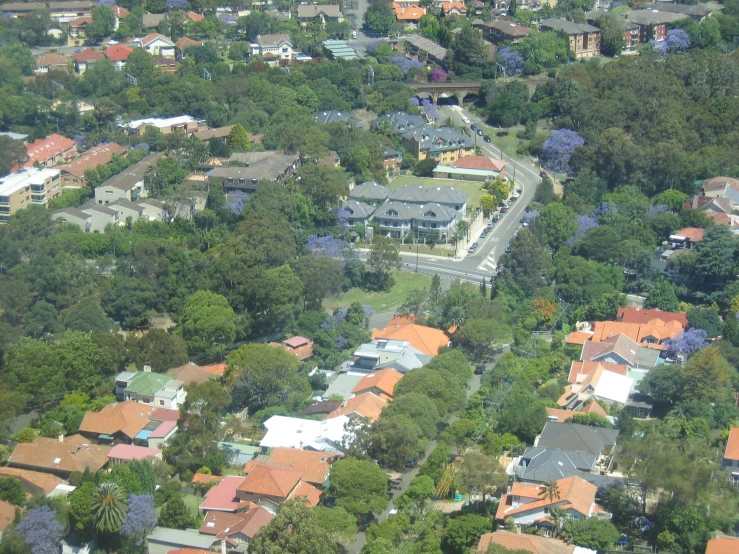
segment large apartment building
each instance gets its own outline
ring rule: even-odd
[[[0,223],[6,223],[12,214],[33,204],[37,204],[46,207],[49,201],[62,193],[60,178],[60,170],[56,169],[31,167],[21,169],[0,179]]]

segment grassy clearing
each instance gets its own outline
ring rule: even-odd
[[[468,208],[478,207],[480,198],[484,192],[482,188],[483,183],[474,181],[469,181],[445,179],[423,178],[412,176],[399,176],[392,181],[389,186],[393,191],[403,186],[410,184],[432,187],[447,187],[452,186],[457,189],[466,192],[469,196],[467,204]]]
[[[354,302],[358,302],[369,305],[375,312],[380,313],[391,311],[401,304],[406,298],[409,292],[415,289],[430,289],[431,276],[427,275],[401,271],[394,273],[395,284],[388,292],[367,292],[357,288],[351,289],[339,297],[326,299],[323,304],[325,309],[332,310],[347,306]]]
[[[198,509],[200,505],[203,501],[203,497],[192,494],[184,494],[183,499],[185,504],[190,511],[193,516],[198,516]]]

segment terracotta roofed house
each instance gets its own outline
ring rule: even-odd
[[[735,554],[739,553],[739,537],[722,536],[718,536],[708,540],[706,547],[705,554]]]
[[[14,477],[20,480],[23,484],[28,494],[32,496],[42,493],[47,495],[63,482],[61,478],[51,474],[5,466],[0,468],[0,478]]]
[[[287,352],[296,356],[301,361],[305,360],[313,356],[313,348],[314,342],[302,336],[295,336],[284,340],[279,343],[276,342],[270,343],[270,346],[283,348]]]
[[[442,12],[444,16],[455,15],[465,17],[467,16],[467,8],[463,2],[455,1],[449,2],[444,2],[442,6]]]
[[[426,13],[426,9],[416,5],[406,6],[393,2],[392,6],[395,12],[396,19],[399,21],[410,22],[418,22]]]
[[[121,44],[117,44],[107,48],[103,51],[103,55],[114,63],[115,68],[119,70],[123,68],[129,56],[133,52],[133,48]]]
[[[210,373],[218,377],[222,376],[225,372],[227,368],[227,364],[213,364],[211,365],[201,366],[201,369]]]
[[[149,417],[152,413],[152,408],[139,403],[127,401],[105,406],[100,412],[86,412],[80,425],[80,433],[94,440],[106,442],[120,442],[131,443],[139,432],[143,430],[149,423]]]
[[[621,334],[625,335],[642,346],[659,350],[663,350],[665,348],[664,344],[666,340],[675,338],[678,334],[684,331],[683,326],[677,321],[672,321],[666,322],[659,320],[654,320],[650,323],[644,324],[633,324],[622,322],[607,321],[595,323],[593,336],[591,340],[594,342],[601,342],[607,339]]]
[[[626,323],[634,323],[639,324],[650,323],[654,320],[659,320],[666,323],[673,321],[680,323],[683,327],[688,328],[687,314],[680,312],[667,312],[657,309],[639,309],[627,307],[623,307],[618,310],[616,321],[622,321]]]
[[[303,480],[317,486],[324,486],[329,474],[331,463],[341,456],[332,455],[326,453],[283,447],[277,447],[272,450],[268,461],[273,464],[285,466],[301,471]],[[244,469],[245,473],[249,473],[255,462],[248,462]]]
[[[518,528],[522,529],[532,526],[548,527],[552,525],[547,516],[550,510],[555,507],[565,510],[567,516],[573,519],[581,519],[591,517],[599,510],[595,502],[597,487],[577,476],[573,476],[556,481],[559,491],[559,498],[548,499],[544,493],[547,487],[519,482],[514,482],[509,493],[502,496],[496,515],[496,520],[501,522],[511,517]]]
[[[175,44],[171,40],[171,39],[159,33],[152,33],[134,42],[140,46],[140,47],[150,53],[152,56],[166,58],[175,58]]]
[[[38,57],[36,61],[36,73],[46,73],[52,71],[60,71],[67,72],[69,71],[67,58],[59,54],[49,52]]]
[[[321,491],[302,479],[302,471],[268,463],[257,462],[237,489],[237,496],[240,501],[257,503],[274,512],[282,502],[290,498],[305,497],[310,507],[316,506],[320,502]]]
[[[187,386],[193,383],[201,384],[217,378],[217,375],[206,370],[194,363],[188,361],[188,363],[168,371],[167,375],[171,376],[172,378],[182,382]]]
[[[78,73],[84,73],[88,67],[90,65],[100,60],[102,56],[101,52],[89,48],[74,54],[72,58],[75,68]]]
[[[415,324],[405,317],[396,317],[388,323],[385,329],[378,330],[374,330],[372,334],[372,340],[379,339],[387,339],[405,341],[409,342],[412,347],[429,356],[437,356],[441,347],[449,346],[450,342],[449,336],[442,330]]]
[[[572,361],[570,371],[568,377],[568,382],[572,384],[577,384],[582,382],[600,366],[607,370],[626,377],[628,373],[628,367],[624,364],[613,364],[604,362],[592,361]]]
[[[46,138],[40,138],[26,145],[27,155],[26,167],[32,167],[37,163],[43,166],[51,167],[63,161],[71,159],[77,152],[77,144],[74,140],[55,133]]]
[[[214,535],[218,538],[226,540],[230,546],[236,547],[250,543],[257,531],[269,523],[276,516],[260,506],[256,506],[244,512],[232,513],[213,511],[206,514],[200,527],[199,533],[206,535]]]
[[[0,500],[0,534],[12,524],[15,520],[16,506],[2,500]]]
[[[204,42],[195,40],[185,36],[178,39],[175,43],[175,47],[181,52],[184,53],[187,48],[194,46],[202,46]]]
[[[80,435],[73,435],[68,437],[63,437],[62,440],[40,437],[31,443],[21,443],[16,446],[8,460],[10,466],[50,473],[67,479],[72,472],[83,472],[87,469],[94,473],[104,467],[108,462],[108,455],[111,449],[110,447],[93,444],[87,439]]]
[[[526,551],[535,554],[576,554],[595,554],[595,551],[573,545],[569,545],[559,540],[535,535],[521,534],[502,530],[491,533],[486,533],[481,537],[476,550],[473,554],[486,554],[493,543],[511,551]]]
[[[391,368],[387,368],[365,375],[357,384],[351,392],[356,396],[372,393],[385,400],[389,401],[393,399],[395,385],[403,378],[403,374]]]
[[[186,14],[188,19],[189,19],[194,22],[197,22],[205,20],[205,16],[201,14],[192,11],[188,11]]]
[[[341,405],[327,416],[328,419],[345,415],[357,414],[373,422],[380,418],[381,411],[388,405],[387,401],[372,393],[365,393],[343,401]]]
[[[226,476],[216,485],[210,488],[205,494],[204,499],[199,508],[201,511],[215,511],[230,512],[234,513],[245,510],[251,506],[251,503],[241,502],[237,497],[237,490],[244,479],[244,476]]]
[[[483,24],[484,38],[485,38],[496,44],[507,41],[512,42],[521,42],[533,29],[521,25],[513,21],[501,20],[496,20],[491,22]]]
[[[722,467],[724,468],[736,470],[737,471],[732,471],[733,481],[739,481],[739,427],[733,427],[730,431],[722,461]]]
[[[126,153],[126,149],[122,146],[115,143],[109,143],[96,146],[84,152],[76,159],[68,164],[59,167],[61,174],[62,184],[63,188],[82,188],[86,186],[85,175],[85,170],[104,165],[110,162],[114,154],[121,156]]]

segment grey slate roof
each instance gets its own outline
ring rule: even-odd
[[[627,20],[633,23],[644,26],[671,23],[689,17],[688,15],[664,11],[660,11],[652,9],[638,10],[627,15]]]
[[[164,153],[153,153],[146,156],[139,162],[127,168],[117,175],[111,177],[96,188],[105,187],[111,187],[125,191],[130,190],[135,184],[144,179],[150,169]]]
[[[617,429],[608,429],[577,424],[548,421],[536,443],[536,447],[548,448],[587,453],[597,456],[608,453],[616,443],[619,432]]]
[[[528,447],[522,457],[519,465],[516,469],[516,475],[520,480],[535,482],[545,482],[549,480],[556,480],[583,473],[588,473],[596,466],[597,457],[588,453],[538,447]]]
[[[288,34],[266,34],[264,35],[258,35],[256,40],[257,44],[261,47],[274,47],[278,46],[283,42],[291,45],[290,38]]]
[[[389,197],[392,190],[385,186],[381,185],[374,181],[366,181],[354,187],[349,194],[349,198],[358,199],[366,199],[374,201],[383,201]]]
[[[425,123],[423,116],[417,115],[411,115],[405,112],[397,111],[380,116],[371,122],[371,127],[376,127],[379,123],[383,121],[387,122],[394,131],[401,134],[415,128],[423,126]]]
[[[118,215],[118,212],[112,209],[102,205],[96,205],[84,209],[88,211],[95,211],[106,215],[113,216]]]
[[[132,202],[126,199],[119,199],[109,206],[113,207],[118,206],[140,213],[144,212],[144,207],[137,203]]]
[[[435,42],[419,35],[414,34],[406,36],[406,42],[418,49],[428,53],[431,56],[435,58],[439,61],[445,60],[447,53],[447,49]]]
[[[660,356],[659,358],[660,351],[655,349],[644,347],[640,347],[637,353],[637,364],[639,368],[648,369],[654,368],[660,360]]]
[[[375,208],[363,202],[351,199],[346,201],[342,205],[342,210],[348,210],[350,213],[350,218],[365,219],[374,214]]]
[[[297,9],[298,17],[302,19],[307,18],[313,18],[319,16],[322,12],[326,18],[339,18],[343,17],[340,6],[331,4],[323,5],[312,4],[306,5],[300,4]]]
[[[409,204],[396,201],[389,201],[379,206],[375,213],[376,217],[392,220],[408,221],[412,219],[419,221],[446,222],[454,220],[459,214],[455,209],[436,203],[428,203],[420,205],[416,204]]]
[[[419,204],[424,203],[437,203],[459,205],[465,204],[469,196],[466,192],[458,190],[451,186],[434,187],[430,187],[408,184],[392,192],[388,199],[392,201],[396,201]]]
[[[70,207],[53,212],[54,216],[60,215],[62,216],[67,215],[73,217],[83,220],[89,219],[90,215],[83,211],[77,208],[72,208]]]
[[[343,112],[335,110],[327,110],[314,115],[314,120],[321,124],[328,124],[338,122],[348,123],[360,125],[360,120],[349,112]]]
[[[404,139],[416,139],[420,144],[420,149],[434,153],[452,150],[457,150],[460,148],[472,148],[474,143],[472,138],[465,134],[451,127],[442,127],[436,128],[429,125],[424,125],[401,133]]]
[[[247,181],[246,186],[251,185],[251,180],[255,179],[260,182],[277,180],[294,164],[298,162],[299,158],[298,154],[285,154],[279,151],[266,151],[262,152],[233,153],[229,161],[250,165],[246,167],[237,166],[221,167],[216,167],[208,174],[214,177],[221,178],[226,178],[230,177],[236,180],[242,178]]]
[[[600,31],[599,29],[591,25],[575,23],[561,18],[548,18],[540,21],[540,26],[545,28],[564,32],[568,34],[591,33]]]
[[[659,2],[653,5],[645,6],[644,9],[650,9],[659,11],[677,13],[687,15],[693,17],[705,17],[712,13],[715,10],[705,5],[693,5],[666,3],[659,3]]]
[[[336,374],[323,394],[322,398],[327,400],[333,396],[340,396],[341,398],[346,400],[352,398],[353,394],[352,391],[356,386],[365,376],[361,374]]]
[[[147,538],[149,545],[149,554],[165,554],[174,549],[179,548],[196,548],[208,550],[215,542],[220,542],[215,536],[209,535],[202,535],[196,530],[183,530],[168,528],[157,526]]]

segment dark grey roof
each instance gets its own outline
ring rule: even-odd
[[[326,17],[331,18],[342,18],[343,16],[339,5],[328,4],[324,5],[310,4],[306,5],[300,4],[297,9],[299,19],[300,18],[312,18],[317,17],[322,14]]]
[[[617,429],[608,429],[570,423],[563,423],[548,421],[537,441],[536,446],[540,447],[587,453],[597,456],[609,452],[616,443],[619,432]]]
[[[422,221],[448,222],[457,218],[460,214],[454,209],[437,203],[415,204],[408,204],[396,201],[389,201],[379,206],[374,214],[378,217],[381,217],[385,219],[407,221],[412,219]],[[391,215],[394,211],[398,215]]]
[[[376,127],[379,123],[383,121],[387,122],[396,133],[404,133],[412,129],[423,126],[425,123],[423,116],[417,115],[411,115],[402,111],[396,111],[380,116],[371,122],[371,127]]]
[[[158,159],[163,156],[163,153],[153,153],[146,156],[139,162],[127,168],[119,174],[108,179],[96,188],[107,187],[111,187],[125,191],[130,190],[135,184],[144,179],[148,172],[151,166],[155,164]]]
[[[392,192],[388,199],[392,201],[396,201],[408,203],[421,204],[430,202],[443,204],[460,205],[465,204],[468,198],[468,194],[451,186],[430,187],[408,184]]]
[[[627,20],[633,23],[644,26],[671,23],[690,16],[684,14],[660,11],[654,9],[637,10],[627,15]]]
[[[251,180],[255,179],[259,182],[278,180],[285,172],[290,170],[299,160],[298,154],[286,154],[280,151],[266,151],[262,152],[236,153],[231,155],[230,161],[245,164],[245,166],[215,167],[209,174],[214,177],[223,178],[244,179],[248,181],[247,185],[251,185]]]
[[[156,208],[163,208],[165,204],[163,201],[156,199],[150,198],[148,198],[141,201],[140,202],[141,205],[149,205]]]
[[[282,43],[286,43],[291,46],[290,38],[288,34],[266,34],[264,35],[258,35],[256,40],[257,44],[261,47],[277,47]]]
[[[381,185],[374,181],[366,181],[356,186],[349,192],[349,197],[355,199],[364,199],[384,201],[389,195],[390,197],[391,189],[385,186]]]
[[[587,453],[537,447],[528,447],[524,453],[516,470],[516,476],[522,480],[540,483],[550,480],[555,480],[590,472],[595,468],[597,459],[594,455]]]
[[[406,36],[406,42],[418,49],[428,53],[432,57],[440,61],[445,60],[448,50],[437,43],[419,35],[414,35]]]
[[[96,205],[84,209],[89,212],[93,211],[101,213],[105,215],[112,216],[117,216],[118,212],[117,211],[102,205]]]
[[[420,149],[432,153],[457,150],[460,148],[473,148],[473,139],[467,135],[451,127],[442,127],[436,128],[430,125],[424,125],[402,133],[403,138],[408,139],[416,139],[420,144]]]
[[[83,220],[89,219],[90,215],[81,210],[77,208],[66,208],[64,209],[53,212],[53,217],[62,216],[67,216],[74,217]]]
[[[337,122],[350,123],[360,125],[360,120],[349,112],[343,112],[335,110],[329,110],[318,113],[314,117],[315,121],[321,124],[328,124]]]
[[[646,6],[642,9],[648,9],[666,12],[678,13],[694,17],[704,17],[712,13],[715,10],[706,5],[691,5],[667,3],[658,3]]]
[[[342,209],[350,212],[350,218],[366,219],[375,211],[374,207],[362,202],[351,199],[346,201],[342,205]]]
[[[585,24],[580,24],[560,18],[548,18],[540,21],[540,26],[545,28],[564,32],[568,34],[590,33],[595,32],[599,32],[599,29],[593,26]]]
[[[637,367],[645,369],[650,369],[655,367],[660,359],[660,351],[655,349],[645,347],[641,347],[637,352]]]
[[[46,9],[46,4],[43,2],[30,2],[26,3],[22,2],[15,2],[13,3],[5,3],[0,6],[0,11],[7,12],[24,12],[37,11]]]
[[[126,199],[116,200],[113,204],[110,204],[111,209],[112,208],[117,206],[141,213],[144,211],[144,207],[139,204],[130,201]]]

